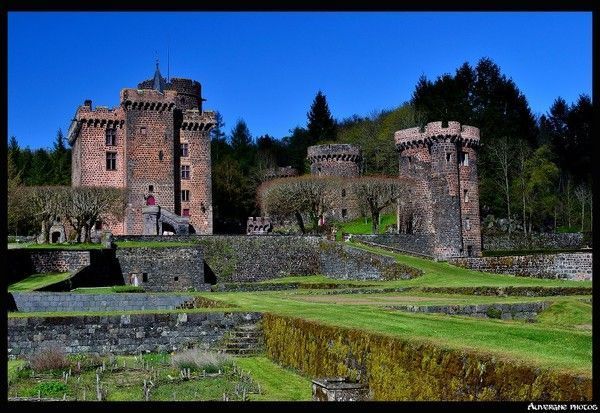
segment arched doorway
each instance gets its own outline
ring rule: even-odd
[[[51,235],[51,243],[58,243],[60,239],[61,233],[58,231],[53,231]]]
[[[150,195],[146,198],[146,205],[149,206],[154,206],[155,204],[155,200],[154,196]]]

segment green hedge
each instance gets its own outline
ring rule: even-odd
[[[279,316],[267,313],[262,318],[267,356],[285,367],[294,368],[312,377],[348,376],[368,384],[374,400],[457,400],[461,401],[478,400],[592,400],[592,377],[577,376],[562,372],[542,369],[513,361],[502,360],[490,355],[444,348],[436,345],[411,342],[395,337],[339,327],[328,326],[306,320]]]

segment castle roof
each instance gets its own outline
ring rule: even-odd
[[[157,59],[155,74],[154,73],[152,88],[162,93],[164,90],[166,82],[164,78],[162,76],[159,69],[159,63]]]

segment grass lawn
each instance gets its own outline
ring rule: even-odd
[[[33,291],[40,288],[62,281],[68,278],[72,274],[68,272],[63,273],[50,273],[34,274],[16,283],[9,285],[8,290],[9,292],[16,291]]]
[[[288,369],[282,367],[274,363],[266,357],[253,357],[235,358],[235,364],[245,371],[248,371],[256,382],[260,384],[261,388],[261,394],[254,394],[250,395],[250,400],[273,401],[279,401],[292,400],[296,401],[312,399],[311,380],[300,375]]]
[[[339,222],[335,224],[337,229],[336,238],[341,241],[342,233],[357,234],[372,234],[372,219],[362,217],[346,222]],[[385,233],[385,228],[389,225],[396,223],[396,214],[386,214],[381,216],[380,224],[378,229],[378,233],[381,234]]]
[[[358,329],[396,336],[406,339],[459,349],[471,350],[522,361],[545,367],[562,369],[591,375],[592,339],[591,331],[577,331],[546,323],[528,323],[521,321],[508,321],[433,314],[406,313],[367,305],[305,302],[291,299],[290,295],[282,292],[254,292],[250,293],[200,293],[214,300],[220,299],[229,303],[238,305],[240,309],[267,312],[311,320],[328,324]],[[553,297],[548,299],[555,302],[571,302],[578,299],[574,297]]]

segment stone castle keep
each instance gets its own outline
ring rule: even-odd
[[[96,229],[109,229],[116,235],[159,235],[165,233],[183,234],[187,233],[212,234],[213,229],[211,179],[211,160],[209,131],[214,125],[214,112],[203,111],[200,82],[188,79],[173,78],[168,81],[160,75],[158,64],[153,78],[140,83],[137,88],[122,88],[120,95],[120,105],[111,109],[99,106],[93,109],[91,100],[87,100],[77,110],[68,132],[68,139],[72,147],[72,186],[109,186],[127,189],[127,202],[124,218],[118,221],[108,216]]]
[[[480,136],[478,128],[451,121],[444,128],[441,122],[428,123],[422,132],[419,127],[395,131],[395,140],[396,148],[399,153],[399,176],[409,176],[417,182],[412,190],[411,202],[415,210],[420,212],[422,227],[414,232],[429,235],[432,255],[443,259],[451,257],[481,256],[481,241],[477,168],[477,150]]]

